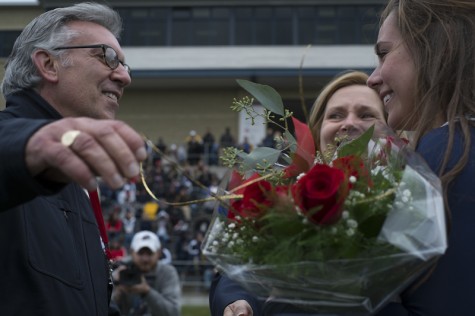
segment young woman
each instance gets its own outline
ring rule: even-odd
[[[369,75],[358,71],[350,71],[337,76],[324,87],[312,108],[309,120],[309,124],[315,141],[316,149],[326,151],[334,142],[336,137],[355,138],[373,125],[386,125],[383,105],[377,93],[366,85]],[[292,306],[284,305],[266,304],[247,292],[239,285],[225,276],[217,275],[213,281],[209,296],[211,315],[216,316],[245,316],[272,315],[285,312]]]
[[[388,124],[394,129],[414,131],[412,140],[416,149],[426,160],[432,169],[440,176],[444,190],[448,223],[448,250],[431,270],[400,296],[401,303],[390,303],[377,315],[419,315],[423,316],[472,315],[475,310],[475,248],[472,243],[475,238],[475,145],[473,141],[475,137],[475,0],[390,0],[382,15],[382,21],[375,50],[380,63],[368,80],[368,85],[378,91],[388,113]]]

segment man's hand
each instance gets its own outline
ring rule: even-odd
[[[139,294],[143,296],[147,295],[151,288],[150,287],[146,281],[146,280],[143,274],[141,277],[141,283],[133,285],[127,287],[127,291],[131,293],[135,293]]]
[[[246,300],[238,300],[229,305],[225,308],[223,316],[252,316],[253,312],[251,307]]]
[[[133,178],[139,176],[139,163],[146,158],[146,152],[144,142],[139,134],[123,122],[112,120],[97,120],[86,118],[65,118],[45,126],[38,130],[29,140],[26,147],[26,164],[32,176],[38,176],[46,180],[60,182],[68,182],[73,181],[89,190],[97,189],[96,177],[101,177],[113,190],[123,186],[125,178]],[[61,141],[62,136],[67,132],[72,130],[81,132],[73,140],[72,145]]]

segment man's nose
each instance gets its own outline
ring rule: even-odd
[[[114,69],[111,76],[112,76],[114,81],[120,82],[122,87],[126,87],[126,86],[130,85],[131,81],[131,77],[129,73],[121,63],[116,69]]]

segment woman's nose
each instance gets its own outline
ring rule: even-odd
[[[378,90],[378,88],[381,84],[382,83],[382,79],[380,75],[380,72],[379,67],[375,69],[374,70],[371,74],[367,80],[367,86],[373,89]]]
[[[357,118],[356,118],[352,115],[350,115],[346,117],[344,121],[342,121],[342,125],[340,126],[340,130],[347,133],[353,131],[351,130],[355,130],[357,126]]]

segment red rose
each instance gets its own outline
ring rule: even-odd
[[[327,225],[332,224],[339,220],[342,212],[342,205],[348,193],[348,183],[344,172],[338,169],[322,164],[317,164],[306,174],[293,185],[292,189],[292,193],[295,202],[312,223],[322,225]]]
[[[270,197],[272,190],[272,185],[267,181],[261,180],[246,186],[243,192],[243,198],[232,203],[231,208],[235,214],[244,217],[252,217],[257,218],[263,215],[263,210],[267,208],[273,204],[273,203]]]

